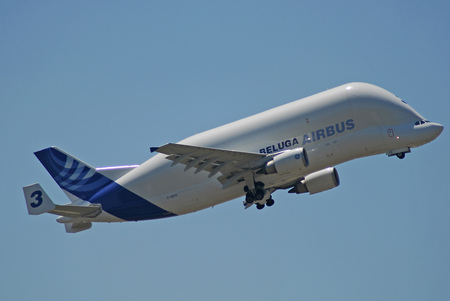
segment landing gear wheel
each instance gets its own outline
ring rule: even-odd
[[[255,198],[251,192],[247,192],[245,200],[247,204],[250,204],[254,202]]]
[[[404,159],[405,157],[405,153],[398,153],[396,154],[399,159]]]
[[[266,206],[263,204],[257,203],[256,206],[258,210],[260,210],[264,208]]]
[[[265,194],[265,190],[261,188],[257,188],[255,192],[255,196],[256,200],[261,200],[263,199]]]
[[[264,198],[266,191],[264,188],[264,183],[260,182],[256,182],[255,185],[255,196],[256,200],[262,200]]]
[[[274,205],[275,202],[274,201],[272,198],[270,198],[266,201],[266,205],[269,207],[273,205]]]

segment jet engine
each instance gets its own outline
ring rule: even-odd
[[[264,174],[268,174],[281,173],[279,174],[287,173],[302,169],[308,166],[309,162],[307,154],[305,148],[295,148],[297,149],[287,150],[275,156],[272,160],[268,162],[263,166],[262,171]]]
[[[332,167],[328,167],[328,168],[312,173],[308,175],[302,180],[293,187],[288,193],[297,193],[297,194],[309,192],[311,194],[322,192],[339,186],[340,182],[338,174],[336,168]]]

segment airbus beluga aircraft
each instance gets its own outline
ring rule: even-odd
[[[337,187],[340,183],[338,174],[334,166],[353,159],[385,153],[402,159],[414,148],[432,141],[439,136],[443,129],[442,125],[428,121],[402,100],[384,89],[365,83],[349,83],[193,136],[179,142],[150,148],[156,155],[140,165],[95,168],[56,147],[52,147],[37,151],[35,155],[69,198],[71,202],[65,205],[55,205],[38,183],[23,187],[29,215],[48,213],[59,215],[57,222],[64,224],[67,232],[74,233],[91,228],[93,222],[118,222],[148,220],[176,216],[201,210],[243,196],[245,208],[255,205],[258,209],[275,204],[272,195],[276,190],[286,190],[290,193],[317,193]]]

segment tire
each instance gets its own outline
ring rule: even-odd
[[[256,200],[261,200],[263,199],[265,194],[265,190],[260,188],[257,188],[255,192],[255,196]]]
[[[400,159],[404,159],[405,157],[405,153],[397,153],[397,157]]]
[[[245,202],[246,200],[246,203],[250,204],[254,202],[255,199],[252,193],[250,192],[249,191],[246,195]]]
[[[265,186],[263,182],[256,182],[255,185],[256,188],[264,188],[264,186]]]

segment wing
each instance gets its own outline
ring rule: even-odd
[[[263,167],[273,157],[263,154],[246,152],[213,148],[176,144],[171,143],[160,147],[154,147],[150,148],[151,152],[157,152],[168,155],[166,159],[173,161],[172,166],[179,164],[185,165],[185,171],[195,167],[195,175],[201,171],[205,171],[209,172],[208,177],[212,177],[220,172],[222,174],[217,178],[223,185],[223,189],[231,186],[251,176]]]

